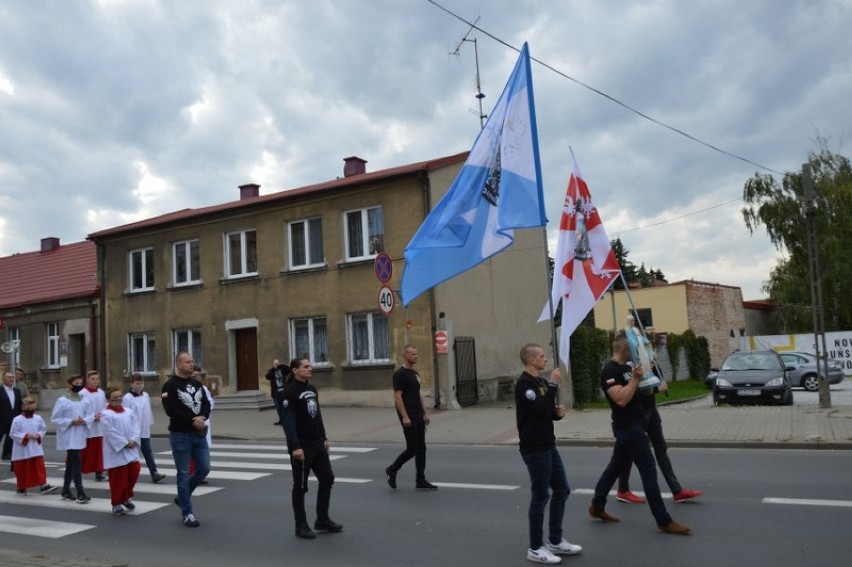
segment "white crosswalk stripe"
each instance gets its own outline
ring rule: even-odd
[[[159,484],[152,484],[142,481],[137,483],[134,489],[135,493],[166,495],[174,497],[176,490],[174,482],[174,477],[169,477],[173,480],[170,484],[167,479]],[[86,492],[109,491],[109,486],[108,482],[97,483],[89,482],[84,485]],[[223,489],[221,487],[198,486],[192,495],[206,495]],[[52,485],[61,487],[63,483],[63,478],[57,477],[48,477],[46,482]],[[7,484],[16,484],[15,478],[10,478],[0,481]],[[57,497],[60,495],[58,491],[51,496]],[[33,496],[39,496],[36,488]]]
[[[78,533],[87,530],[97,527],[91,524],[87,524],[37,519],[22,517],[0,515],[0,532],[13,534],[30,535],[55,539]]]
[[[272,473],[225,471],[212,469],[206,478],[213,480],[228,480],[251,481],[268,476]],[[177,474],[176,469],[172,469],[158,468],[158,471],[168,475],[173,478],[175,478]]]
[[[27,506],[67,509],[73,509],[88,513],[111,514],[112,508],[110,499],[93,497],[90,502],[81,505],[74,501],[64,501],[57,494],[45,495],[32,494],[24,497],[10,491],[0,491],[0,503]],[[137,507],[132,513],[137,515],[146,513],[174,504],[162,502],[155,502],[133,499]]]

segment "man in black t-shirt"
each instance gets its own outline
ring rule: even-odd
[[[395,408],[402,427],[406,442],[406,448],[386,470],[387,480],[391,488],[396,489],[396,474],[405,463],[413,457],[415,461],[416,479],[416,489],[437,490],[436,486],[425,479],[426,449],[425,439],[426,425],[430,423],[430,419],[426,413],[420,393],[420,377],[414,367],[418,359],[418,351],[414,345],[408,344],[402,348],[403,365],[393,374],[393,384]]]
[[[605,512],[606,498],[621,472],[633,462],[639,470],[647,500],[660,532],[687,536],[692,531],[689,527],[673,521],[663,502],[658,483],[656,467],[645,425],[643,407],[638,395],[638,384],[644,372],[640,364],[632,368],[627,363],[631,360],[630,348],[626,337],[620,334],[614,342],[612,359],[605,364],[601,376],[601,386],[612,411],[612,427],[615,438],[615,443],[611,460],[597,483],[589,513],[592,517],[607,522],[618,522],[619,520]]]

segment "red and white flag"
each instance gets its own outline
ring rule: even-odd
[[[562,314],[559,350],[559,357],[568,368],[570,336],[609,287],[621,270],[602,223],[599,213],[594,205],[587,185],[581,174],[572,150],[573,171],[569,181],[561,218],[555,257],[552,290],[552,304],[554,313],[562,299]],[[550,304],[546,304],[538,321],[544,321],[551,318]]]

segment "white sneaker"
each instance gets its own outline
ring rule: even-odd
[[[578,554],[582,551],[582,547],[580,545],[572,544],[563,538],[558,544],[553,544],[548,541],[545,543],[545,547],[554,554],[561,555],[574,555]]]
[[[528,548],[527,556],[527,560],[533,562],[547,564],[559,564],[563,560],[552,553],[544,546],[543,546],[535,550]]]

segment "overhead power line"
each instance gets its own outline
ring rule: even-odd
[[[679,135],[704,146],[716,152],[749,164],[765,171],[779,175],[785,175],[780,172],[744,157],[725,150],[675,127],[654,118],[645,113],[598,89],[587,84],[582,81],[563,72],[547,63],[533,57],[529,57],[534,62],[598,95],[603,97],[642,118],[667,129]],[[441,5],[434,0],[426,0],[431,4],[474,29],[482,33],[497,42],[519,53],[521,50],[477,25],[477,22],[471,22]]]

